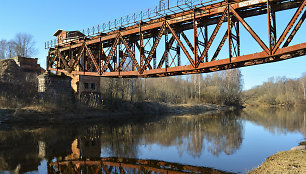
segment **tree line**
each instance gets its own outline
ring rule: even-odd
[[[35,47],[35,42],[32,35],[31,34],[23,33],[17,33],[14,39],[10,40],[1,39],[0,42],[0,60],[10,58],[15,56],[30,57],[36,54],[37,53],[37,49]]]
[[[296,79],[290,79],[285,77],[281,77],[271,78],[266,82],[261,85],[249,90],[244,93],[244,102],[249,105],[272,106],[295,106],[299,105],[306,104],[306,72],[300,78]]]
[[[104,101],[112,104],[115,102],[125,102],[123,101],[138,102],[146,101],[153,102],[160,102],[177,104],[186,103],[210,103],[224,105],[242,105],[242,77],[240,69],[232,69],[234,70],[229,70],[212,73],[204,76],[201,74],[182,76],[155,78],[133,79],[119,79],[101,78],[101,94]]]

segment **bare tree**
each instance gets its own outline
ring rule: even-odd
[[[18,55],[16,51],[16,43],[12,40],[8,42],[7,43],[7,57],[5,58],[10,58]]]
[[[16,47],[16,46],[15,42],[11,40],[12,41],[1,40],[0,43],[0,60],[3,59],[9,58],[13,57],[17,55],[15,47]]]
[[[37,49],[35,47],[35,43],[32,35],[25,33],[18,33],[13,40],[8,41],[4,40],[0,40],[0,59],[4,59],[13,57],[19,55],[17,56],[27,57],[31,57],[37,53]]]
[[[303,93],[303,99],[306,100],[306,73],[303,73],[303,75],[300,79],[300,82]]]
[[[5,40],[0,40],[0,60],[3,59],[5,59],[7,56],[7,41]]]
[[[31,34],[23,33],[17,33],[13,41],[14,45],[14,48],[15,54],[24,57],[30,57],[36,54],[37,51],[35,47],[35,41],[33,40],[33,36]]]

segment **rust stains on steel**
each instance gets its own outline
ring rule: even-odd
[[[63,30],[58,30],[57,43],[54,47],[50,47],[47,59],[47,69],[68,74],[124,78],[157,77],[210,72],[259,64],[274,62],[305,55],[306,53],[306,43],[298,43],[294,45],[289,44],[300,28],[306,16],[305,8],[306,4],[306,0],[293,0],[289,1],[285,0],[228,0],[224,1],[209,1],[209,3],[199,3],[179,11],[172,12],[166,15],[142,21],[136,24],[123,26],[105,33],[100,33],[90,37],[78,32],[74,33],[73,38],[68,37]],[[262,52],[243,55],[240,52],[240,39],[245,39],[240,35],[239,22],[257,43],[262,48]],[[267,14],[268,18],[266,24],[268,31],[267,35],[268,39],[260,37],[245,20],[245,18],[259,15]],[[276,35],[276,12],[296,8],[296,10],[291,19],[278,39]],[[221,41],[217,42],[216,39],[217,34],[221,32],[221,25],[226,22],[227,29]],[[228,56],[218,57],[220,51],[224,45],[226,40],[228,40]],[[208,52],[211,50],[213,42],[218,45],[214,54],[209,58]],[[209,37],[207,29],[211,24],[216,26]],[[269,40],[267,44],[262,40]],[[167,7],[167,10],[175,8]]]

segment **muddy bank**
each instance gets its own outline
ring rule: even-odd
[[[150,102],[144,102],[131,104],[126,103],[118,108],[113,108],[105,106],[98,108],[89,108],[82,105],[75,105],[74,107],[64,108],[59,108],[57,109],[37,106],[27,107],[15,109],[0,109],[0,123],[26,123],[30,124],[41,123],[59,123],[65,121],[73,122],[88,121],[94,121],[108,119],[123,119],[138,117],[159,116],[176,115],[195,114],[210,113],[236,110],[237,108],[233,107],[215,105],[213,104],[181,104],[177,105],[167,104],[162,104]]]
[[[287,151],[282,151],[278,153],[267,158],[265,162],[256,168],[252,170],[249,174],[257,174],[286,173],[294,173],[292,174],[306,173],[306,152],[305,145],[300,145],[300,146],[292,148],[291,150]],[[304,144],[306,144],[305,141]]]

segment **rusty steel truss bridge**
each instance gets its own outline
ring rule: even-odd
[[[156,7],[136,13],[84,30],[79,31],[83,33],[82,37],[67,38],[66,42],[58,43],[57,41],[45,43],[45,47],[49,50],[47,58],[47,70],[74,75],[81,75],[128,78],[139,77],[157,77],[190,74],[203,73],[254,65],[279,61],[306,55],[306,34],[302,35],[302,43],[295,43],[291,42],[298,32],[304,20],[306,15],[304,8],[306,4],[306,0],[214,0],[210,1],[190,0],[162,0]],[[255,40],[254,47],[258,46],[261,50],[255,53],[256,49],[249,49],[246,55],[241,55],[241,48],[246,47],[240,43],[246,34],[241,34],[242,29]],[[279,26],[276,17],[282,11],[288,11],[291,9],[295,14],[285,13],[289,19],[286,26]],[[255,32],[254,27],[246,22],[247,17],[251,21],[255,20],[258,24],[267,31],[264,37]],[[226,50],[226,54],[220,54],[222,48]],[[279,28],[284,28],[281,32]]]

